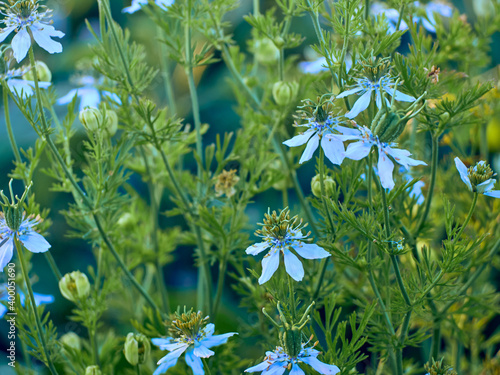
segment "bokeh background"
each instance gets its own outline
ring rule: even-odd
[[[60,97],[74,87],[70,81],[78,62],[90,56],[90,45],[94,44],[94,38],[87,28],[85,19],[98,29],[98,12],[96,0],[60,0],[46,2],[49,8],[54,9],[54,26],[67,34],[62,40],[64,50],[62,54],[50,55],[38,48],[36,52],[38,59],[46,62],[53,74],[53,83]],[[67,234],[69,229],[60,213],[71,200],[70,195],[51,192],[51,179],[42,172],[47,159],[43,161],[35,177],[34,189],[39,203],[45,208],[50,208],[52,224],[47,238],[52,246],[51,252],[63,274],[77,269],[84,271],[94,262],[90,247],[84,240],[69,238]],[[216,134],[233,131],[239,127],[239,119],[233,109],[235,103],[231,88],[226,79],[228,72],[221,62],[197,71],[198,88],[202,122],[210,124],[210,130],[204,139],[205,145],[214,142]],[[179,247],[174,253],[175,265],[165,270],[165,279],[172,297],[171,305],[195,303],[194,294],[198,274],[193,266],[192,252]],[[36,292],[55,295],[56,303],[47,306],[60,334],[71,331],[79,332],[80,328],[66,318],[73,306],[61,296],[56,282],[44,258],[36,254],[33,259],[38,281],[34,288]],[[150,63],[158,67],[160,59],[157,46],[155,25],[141,12],[131,15],[122,14],[121,9],[129,5],[129,1],[113,0],[111,5],[115,20],[123,26],[129,27],[133,39],[145,45]],[[233,37],[243,51],[248,50],[247,41],[250,37],[250,27],[241,17],[251,12],[252,0],[241,0],[242,7],[231,14],[232,31]],[[187,84],[183,70],[172,66],[175,93],[180,117],[192,124],[190,102]],[[7,189],[13,157],[4,123],[2,106],[0,118],[0,189]],[[11,102],[10,109],[15,136],[19,146],[26,149],[34,145],[37,135]],[[300,47],[289,53],[299,55],[299,60],[303,60],[309,44],[315,43],[316,39],[309,16],[294,20],[292,28],[307,38]],[[259,222],[261,213],[267,209],[268,202],[281,200],[281,193],[271,191],[261,196],[249,209],[248,215]],[[455,0],[454,4],[460,12],[466,14],[469,22],[474,23],[476,18],[471,1]],[[493,37],[491,49],[491,63],[488,69],[492,69],[500,63],[500,34]],[[159,103],[166,104],[166,100],[162,95],[163,83],[159,75],[151,86],[150,95]],[[238,309],[237,300],[231,293],[231,289],[227,288],[222,314]],[[299,174],[306,194],[310,191],[310,181],[315,171],[303,168]],[[73,149],[77,164],[81,155],[81,142],[84,135],[82,131],[73,138]],[[0,358],[0,373],[6,375],[5,358],[4,354]],[[275,4],[273,0],[261,1],[262,11]],[[5,350],[7,343],[6,335],[0,335],[0,349]],[[162,225],[183,225],[163,218]],[[146,186],[141,186],[141,181],[133,181],[137,188],[147,192]],[[5,321],[0,321],[0,331],[5,332],[7,325]],[[61,116],[65,115],[65,107],[59,107]],[[293,207],[294,196],[290,195],[290,202]],[[407,44],[408,40],[403,40],[401,49]],[[124,331],[117,334],[126,334],[128,327],[124,327]],[[234,320],[235,313],[226,315]],[[500,150],[500,138],[495,151]]]

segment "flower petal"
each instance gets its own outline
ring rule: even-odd
[[[346,157],[353,160],[360,160],[364,158],[369,155],[372,145],[370,142],[359,141],[354,143],[349,144],[345,152],[345,157]]]
[[[457,157],[455,157],[454,162],[455,160],[456,167],[459,173],[462,180],[467,186],[470,191],[473,191],[472,186],[468,175],[468,171],[467,168],[463,162]]]
[[[1,30],[0,31],[0,43],[4,41],[7,37],[8,36],[15,30],[17,26],[15,25],[11,26],[10,26]]]
[[[177,361],[181,354],[185,352],[189,345],[187,344],[183,344],[182,346],[177,349],[172,351],[158,361],[157,364],[159,365],[166,362]]]
[[[78,89],[71,89],[69,93],[58,99],[57,99],[56,103],[59,105],[63,105],[68,104],[74,99],[75,95],[78,96]]]
[[[63,49],[62,44],[51,39],[54,36],[61,37],[65,35],[63,33],[59,34],[54,31],[56,31],[53,27],[49,25],[45,25],[41,23],[36,23],[29,27],[32,32],[33,37],[37,44],[51,54],[56,53],[61,53]]]
[[[252,245],[247,248],[245,252],[248,254],[253,255],[257,255],[268,248],[271,245],[267,242],[260,242],[262,243],[257,243]]]
[[[386,189],[392,190],[395,184],[393,178],[393,173],[394,165],[388,156],[383,150],[379,150],[378,169],[378,174],[380,178],[381,185]]]
[[[299,243],[293,245],[293,249],[302,257],[305,259],[319,259],[324,258],[330,256],[330,254],[318,245],[314,244],[309,244],[301,242],[297,242]]]
[[[273,363],[268,360],[265,360],[259,364],[249,368],[244,371],[245,372],[250,372],[248,373],[263,371],[269,368]]]
[[[169,368],[170,368],[176,365],[177,359],[174,361],[163,363],[154,371],[153,375],[158,375],[165,374]]]
[[[476,186],[476,189],[478,193],[483,194],[487,192],[492,190],[495,184],[496,180],[494,179],[490,179],[481,183]]]
[[[279,265],[279,250],[272,248],[268,254],[263,258],[262,263],[262,274],[259,280],[259,284],[263,285],[262,284],[266,282],[270,279],[277,269]]]
[[[321,140],[321,146],[324,151],[326,157],[334,164],[341,165],[344,159],[344,155],[345,151],[343,142],[339,139],[331,137],[327,137],[323,136]]]
[[[36,306],[40,306],[42,304],[46,304],[53,303],[55,299],[54,296],[37,293],[33,293],[35,300],[35,302]]]
[[[13,255],[13,246],[14,248],[13,238],[3,238],[5,239],[0,239],[0,243],[4,243],[0,246],[0,272],[3,272],[3,270],[6,266],[11,260]]]
[[[310,139],[308,142],[306,147],[299,161],[299,165],[311,159],[312,156],[318,147],[319,143],[319,136],[318,134],[314,134]]]
[[[159,346],[162,350],[166,350],[165,349],[161,347],[163,347],[172,343],[173,339],[174,338],[169,337],[167,338],[155,338],[151,339],[152,343],[157,346]]]
[[[293,365],[291,371],[290,370],[289,375],[305,375],[305,372],[301,369],[297,363],[293,363]]]
[[[29,49],[31,45],[31,38],[26,29],[26,27],[22,27],[18,33],[13,37],[11,45],[13,50],[13,54],[18,63],[22,61],[26,56]]]
[[[366,91],[355,103],[351,110],[344,116],[348,118],[352,119],[359,115],[361,112],[368,108],[369,105],[371,101],[371,91]]]
[[[282,143],[290,147],[295,147],[300,146],[306,143],[312,135],[316,130],[312,129],[308,129],[308,130],[300,134],[299,134],[288,140]]]
[[[303,280],[304,275],[304,271],[303,266],[300,260],[289,250],[285,248],[284,253],[284,259],[285,267],[287,272],[294,280],[299,281]]]
[[[277,362],[275,363],[269,367],[269,369],[263,371],[261,375],[282,375],[285,371],[287,367],[286,368],[286,363],[281,362]]]
[[[200,341],[205,347],[210,348],[223,344],[227,342],[229,337],[230,337],[239,333],[233,332],[228,333],[219,335],[215,335],[208,337],[205,338]]]
[[[403,93],[397,90],[394,92],[395,96],[395,100],[398,101],[411,102],[415,102],[416,99],[413,97],[409,95]],[[389,93],[392,95],[392,92]]]
[[[215,354],[212,350],[209,349],[200,342],[197,342],[195,341],[193,352],[197,357],[206,358],[207,358]]]
[[[194,375],[204,375],[205,373],[204,371],[202,362],[200,358],[195,355],[193,350],[189,350],[188,352],[187,350],[185,357],[186,363],[190,366],[192,370]]]
[[[51,246],[45,239],[43,236],[33,230],[19,236],[20,241],[22,242],[25,248],[34,253],[39,253],[46,252]]]
[[[363,90],[363,87],[359,86],[354,88],[343,92],[336,96],[336,98],[341,98],[352,95],[353,94],[357,93]]]
[[[334,375],[340,372],[340,370],[337,366],[333,365],[329,365],[324,363],[320,361],[315,357],[303,357],[299,359],[309,365],[318,372],[323,375]]]
[[[500,198],[500,190],[490,190],[492,191],[485,192],[484,195],[491,197],[498,198]]]

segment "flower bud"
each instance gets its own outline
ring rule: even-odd
[[[124,348],[124,353],[125,357],[130,364],[134,366],[144,363],[148,357],[150,353],[151,349],[150,343],[148,339],[145,335],[141,334],[128,333],[125,341]]]
[[[99,367],[100,366],[92,365],[94,366],[89,366],[86,368],[85,375],[102,375],[102,373]]]
[[[397,139],[401,134],[404,130],[407,121],[401,121],[400,116],[389,108],[381,108],[377,113],[372,121],[371,130],[374,135],[378,137],[381,142],[388,143],[393,141]]]
[[[473,0],[472,3],[475,14],[479,17],[491,17],[495,15],[495,8],[492,0]]]
[[[59,287],[62,295],[67,299],[71,301],[75,302],[84,298],[88,296],[90,291],[90,285],[87,276],[83,273],[79,271],[74,271],[67,274],[59,281]]]
[[[52,78],[52,74],[50,70],[46,64],[44,62],[40,61],[36,61],[35,66],[35,67],[37,74],[38,80],[41,82],[51,82]],[[34,81],[34,75],[32,70],[30,70],[24,74],[22,78],[25,80],[30,81]]]
[[[104,122],[106,131],[109,136],[109,137],[113,137],[116,133],[118,129],[118,117],[115,111],[111,110],[106,110]]]
[[[285,106],[291,103],[295,98],[297,94],[299,86],[297,82],[291,82],[277,81],[273,86],[272,92],[274,100],[277,104],[281,106]]]
[[[279,50],[271,39],[267,38],[264,38],[254,41],[254,53],[256,58],[259,63],[266,64],[271,64],[277,61],[279,57]]]
[[[81,340],[79,336],[75,333],[73,332],[69,332],[60,337],[60,342],[69,347],[77,351],[81,351]]]
[[[331,196],[333,195],[335,191],[336,185],[335,181],[330,177],[328,176],[324,176],[324,185],[325,195],[327,196]],[[311,188],[312,192],[315,197],[319,198],[322,196],[321,191],[321,184],[320,175],[315,175],[317,176],[314,176],[311,182]]]
[[[103,120],[101,112],[97,108],[89,107],[85,107],[79,114],[79,119],[80,121],[88,131],[93,132],[97,130],[100,124],[102,124]]]
[[[290,330],[285,330],[284,335],[285,352],[291,357],[296,357],[300,352],[302,348],[302,334],[301,330],[297,327],[293,326]]]

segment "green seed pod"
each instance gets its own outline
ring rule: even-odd
[[[100,366],[93,365],[95,366],[89,366],[86,368],[85,375],[102,375],[102,373],[99,367]]]
[[[292,357],[296,357],[300,352],[302,348],[302,337],[301,330],[297,327],[293,327],[290,329],[285,331],[284,336],[284,341],[285,349],[287,354]]]
[[[281,106],[285,106],[291,103],[296,98],[299,87],[298,83],[294,81],[290,82],[278,81],[273,86],[272,92],[274,100],[277,104]]]
[[[106,110],[105,116],[105,120],[104,120],[106,132],[109,136],[109,137],[113,137],[116,133],[118,129],[118,116],[115,111],[111,110]]]
[[[377,113],[372,122],[371,129],[372,133],[379,138],[380,141],[388,143],[393,141],[399,137],[403,131],[406,125],[406,121],[401,121],[401,117],[396,113],[387,108],[381,108]]]
[[[124,346],[124,353],[125,357],[130,364],[134,366],[144,363],[150,354],[151,348],[149,341],[143,334],[139,334],[129,333],[126,338]]]
[[[79,119],[80,121],[88,131],[92,132],[96,131],[103,122],[103,118],[101,112],[97,108],[89,107],[85,107],[79,114]]]
[[[52,74],[49,68],[48,67],[44,62],[40,61],[36,61],[35,66],[35,67],[37,74],[38,80],[42,82],[51,82],[52,78]],[[21,77],[25,80],[30,81],[34,81],[34,75],[32,70],[31,70],[27,72]]]
[[[81,351],[81,340],[79,336],[75,333],[73,332],[69,332],[60,337],[60,342],[69,347],[77,351]]]
[[[330,177],[328,176],[324,176],[324,185],[325,195],[328,196],[332,196],[334,193],[336,188],[336,184],[334,180]],[[315,175],[311,181],[311,188],[312,192],[315,197],[319,198],[322,196],[321,191],[321,184],[320,175]]]
[[[267,38],[263,38],[255,41],[254,42],[253,48],[255,56],[258,62],[264,64],[270,64],[274,63],[278,60],[279,56],[279,50],[271,39]]]
[[[86,275],[79,271],[74,271],[67,274],[59,281],[59,287],[62,295],[67,299],[71,301],[76,302],[83,299],[89,295],[90,289],[90,285],[88,279]]]

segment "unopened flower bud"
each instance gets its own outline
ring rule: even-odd
[[[87,297],[90,291],[90,285],[87,276],[83,273],[79,271],[74,271],[67,274],[59,281],[59,287],[62,295],[67,299],[71,301],[75,302],[84,298]]]
[[[77,351],[81,351],[81,340],[79,336],[75,333],[73,332],[69,332],[60,337],[60,342],[69,347]]]
[[[100,366],[92,365],[94,366],[89,366],[86,368],[85,375],[102,375],[102,373],[99,367]]]
[[[377,113],[374,118],[372,122],[371,129],[373,134],[378,137],[381,142],[387,143],[391,142],[395,140],[400,136],[404,129],[407,121],[402,121],[400,116],[389,108],[381,108]]]
[[[126,338],[124,346],[124,353],[125,357],[130,364],[134,366],[144,363],[148,357],[150,353],[151,349],[150,343],[147,337],[143,334],[139,334],[129,333]]]
[[[296,97],[299,87],[298,83],[294,81],[290,82],[278,81],[273,86],[272,92],[274,100],[277,104],[281,106],[285,106],[291,103]]]
[[[336,185],[335,181],[330,177],[328,176],[324,176],[324,185],[325,195],[327,196],[331,196],[333,195],[335,191]],[[317,176],[314,176],[311,182],[311,188],[312,192],[315,197],[319,198],[322,196],[320,175],[315,175]]]
[[[277,61],[279,57],[279,50],[271,39],[267,38],[261,38],[263,39],[256,40],[253,47],[255,56],[258,62],[264,64],[271,64]]]
[[[85,107],[79,114],[79,119],[80,121],[88,131],[93,132],[97,130],[100,124],[102,124],[103,120],[101,112],[97,108],[91,107]]]
[[[118,116],[115,111],[111,110],[106,110],[104,123],[105,125],[105,129],[109,137],[113,137],[116,133],[118,129]]]
[[[38,81],[43,82],[51,82],[52,78],[52,74],[50,70],[46,64],[44,62],[40,61],[36,61],[35,66],[36,71],[37,73]],[[32,70],[30,70],[24,74],[22,78],[25,80],[30,81],[34,81],[34,75]]]

